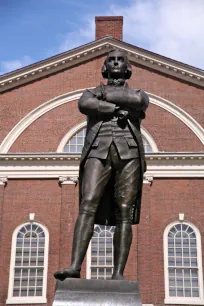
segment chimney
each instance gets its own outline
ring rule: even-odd
[[[111,36],[116,39],[121,40],[122,40],[123,24],[123,16],[96,16],[95,19],[96,31],[95,38],[96,40],[101,38],[105,36]]]

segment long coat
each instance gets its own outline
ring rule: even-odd
[[[132,98],[128,96],[127,103],[120,98],[120,103],[116,103],[101,100],[97,98],[98,93],[100,94],[101,90],[108,87],[100,86],[92,90],[86,90],[78,102],[79,109],[82,113],[87,115],[87,128],[84,146],[82,152],[80,164],[79,181],[79,200],[81,204],[81,197],[82,199],[81,189],[83,178],[83,171],[86,160],[92,145],[99,131],[104,119],[108,115],[113,115],[115,112],[115,106],[118,105],[122,108],[123,104],[129,111],[130,115],[128,120],[128,124],[134,138],[138,146],[140,165],[140,180],[137,197],[132,210],[132,224],[138,224],[140,220],[141,200],[142,195],[143,175],[146,170],[146,165],[144,153],[144,148],[140,128],[141,117],[145,117],[144,113],[149,103],[148,96],[143,91],[130,89],[126,86],[126,91],[123,98],[126,99],[126,94],[130,94]],[[108,225],[115,225],[115,216],[114,214],[115,208],[113,184],[112,184],[111,179],[105,188],[104,195],[101,200],[101,202],[97,211],[95,219],[95,224]],[[111,97],[112,94],[107,93],[107,98],[112,99],[117,99],[117,97]],[[135,101],[135,109],[133,104]]]

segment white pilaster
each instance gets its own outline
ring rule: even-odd
[[[0,186],[3,186],[1,185],[6,186],[7,182],[8,182],[7,177],[0,177]]]
[[[67,185],[72,184],[77,185],[78,181],[78,177],[76,176],[60,176],[59,179],[59,184],[62,185]]]

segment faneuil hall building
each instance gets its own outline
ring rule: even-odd
[[[133,225],[133,241],[125,272],[125,280],[138,280],[142,303],[147,306],[182,305],[204,305],[203,269],[204,229],[204,152],[203,148],[204,140],[204,71],[199,69],[124,42],[122,37],[123,25],[123,17],[95,17],[96,36],[94,41],[50,58],[6,74],[0,77],[0,244],[0,306],[10,305],[52,305],[56,281],[52,273],[68,266],[70,262],[74,226],[78,211],[78,183],[79,163],[86,132],[86,117],[78,111],[78,101],[85,89],[94,88],[104,81],[100,71],[109,50],[120,49],[126,53],[132,65],[132,76],[128,83],[131,88],[141,89],[148,93],[150,102],[141,130],[146,154],[147,170],[143,179],[143,192],[140,225]],[[90,243],[82,271],[82,277],[90,279],[110,279],[113,266],[113,226],[103,226],[96,224],[93,237]]]

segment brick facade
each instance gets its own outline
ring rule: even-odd
[[[35,213],[35,220],[47,227],[50,236],[47,293],[47,306],[51,306],[54,294],[55,282],[53,274],[56,270],[66,267],[70,261],[73,231],[78,209],[78,187],[73,184],[59,184],[59,180],[55,179],[9,179],[6,187],[0,184],[0,235],[1,239],[0,252],[0,278],[0,306],[4,306],[7,297],[12,234],[17,226],[29,221],[29,213]],[[164,305],[164,270],[163,247],[163,233],[166,226],[174,221],[178,221],[179,213],[185,213],[185,220],[191,222],[204,234],[204,206],[203,179],[184,178],[155,178],[151,186],[145,183],[144,187],[141,220],[140,225],[133,228],[133,242],[125,273],[126,279],[133,280],[138,279],[143,304]],[[97,86],[103,80],[100,72],[105,56],[99,56],[84,63],[15,88],[5,92],[0,97],[1,110],[0,115],[0,142],[4,139],[14,126],[30,112],[42,104],[63,94],[85,88]],[[58,146],[64,135],[74,126],[85,120],[85,116],[79,113],[76,99],[51,110],[33,122],[16,140],[10,148],[9,153],[27,152],[56,152]],[[202,88],[140,65],[133,65],[133,74],[128,83],[131,88],[140,88],[151,94],[168,100],[181,108],[194,118],[199,124],[203,126],[203,106],[204,92]],[[183,122],[167,111],[152,104],[149,108],[143,125],[152,136],[157,144],[159,151],[172,152],[198,152],[203,151],[203,146],[198,138]],[[96,39],[108,34],[118,39],[122,39],[122,17],[96,17]],[[86,262],[83,263],[82,276],[86,276]],[[204,241],[202,235],[202,247],[204,250]]]

